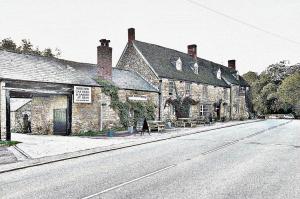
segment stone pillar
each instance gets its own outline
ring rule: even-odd
[[[6,94],[4,89],[5,85],[5,82],[1,81],[3,82],[0,82],[0,133],[1,131],[0,136],[1,134],[0,138],[1,140],[5,140],[6,138],[6,97],[5,93]]]

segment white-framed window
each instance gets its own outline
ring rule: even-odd
[[[209,113],[209,105],[205,104],[201,104],[200,107],[200,116],[207,116]]]
[[[169,79],[169,94],[170,96],[174,94],[175,88],[175,82],[174,81],[170,81]]]
[[[191,94],[191,83],[189,82],[185,82],[185,94],[186,96],[190,96]]]
[[[182,62],[180,58],[180,56],[176,62],[176,69],[181,71],[182,69]]]
[[[217,72],[217,78],[220,79],[221,79],[221,72],[220,67]]]
[[[199,74],[199,67],[197,63],[195,63],[194,66],[194,72],[195,74]]]

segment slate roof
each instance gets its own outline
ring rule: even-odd
[[[233,75],[236,71],[222,65],[197,57],[197,63],[199,67],[199,74],[195,74],[190,66],[193,66],[195,62],[192,57],[185,53],[157,45],[139,41],[136,40],[132,42],[140,52],[158,75],[159,77],[182,80],[190,81],[212,85],[225,87],[229,87],[226,81],[230,83],[240,85],[245,82],[236,79]],[[174,63],[180,56],[182,63],[182,71],[178,71]],[[222,79],[218,79],[216,75],[216,71],[221,67]]]
[[[9,51],[0,50],[0,79],[22,80],[27,81],[45,82],[52,83],[60,83],[65,84],[80,85],[97,86],[97,83],[92,79],[83,74],[83,73],[76,70],[68,64],[64,64],[58,59],[32,55],[23,54],[8,52]]]
[[[112,83],[119,88],[123,89],[145,91],[158,92],[158,89],[156,88],[147,81],[144,79],[137,73],[133,71],[122,69],[117,68],[113,68],[112,73]],[[71,66],[80,71],[86,74],[90,77],[94,79],[97,78],[97,74],[96,67],[98,67],[94,64],[78,63],[76,63]],[[66,62],[66,59],[62,61]]]
[[[45,82],[54,83],[59,83],[75,85],[100,86],[95,80],[97,77],[96,64],[84,63],[77,62],[54,58],[45,57],[34,55],[21,54],[0,50],[0,79],[22,80],[27,81]],[[118,87],[124,89],[157,92],[159,91],[135,72],[113,68],[112,75],[112,82]]]
[[[112,75],[112,79],[116,86],[120,87],[119,88],[135,90],[147,91],[158,92],[158,89],[154,87],[148,82],[135,72],[127,70],[117,69],[118,68],[113,68]]]

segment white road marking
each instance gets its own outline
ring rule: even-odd
[[[128,181],[112,187],[104,190],[102,191],[91,195],[83,198],[81,199],[89,199],[102,194],[118,188],[126,185],[140,180],[156,174],[169,169],[176,166],[176,164],[174,164],[163,168],[150,173],[142,176],[138,178]]]

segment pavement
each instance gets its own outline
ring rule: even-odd
[[[10,151],[9,147],[0,146],[0,165],[5,164],[7,164],[17,162],[17,158],[16,157],[12,151]]]
[[[174,138],[188,135],[201,132],[209,131],[215,129],[223,128],[250,123],[262,121],[263,120],[247,120],[245,121],[231,121],[223,123],[216,123],[212,125],[200,126],[193,128],[182,128],[167,130],[163,133],[151,133],[151,135],[145,133],[142,137],[138,134],[124,137],[87,137],[67,136],[45,135],[30,135],[26,134],[12,133],[12,140],[21,142],[21,143],[9,148],[11,150],[19,162],[6,162],[12,164],[0,165],[0,173],[6,172],[10,171],[59,161],[76,158],[92,154],[104,152],[150,143]]]
[[[300,132],[300,120],[266,120],[265,121],[250,123],[212,130],[135,146],[81,157],[8,172],[0,173],[0,198],[80,198],[84,199],[93,198],[189,198],[237,199],[241,198],[262,199],[300,199]]]

